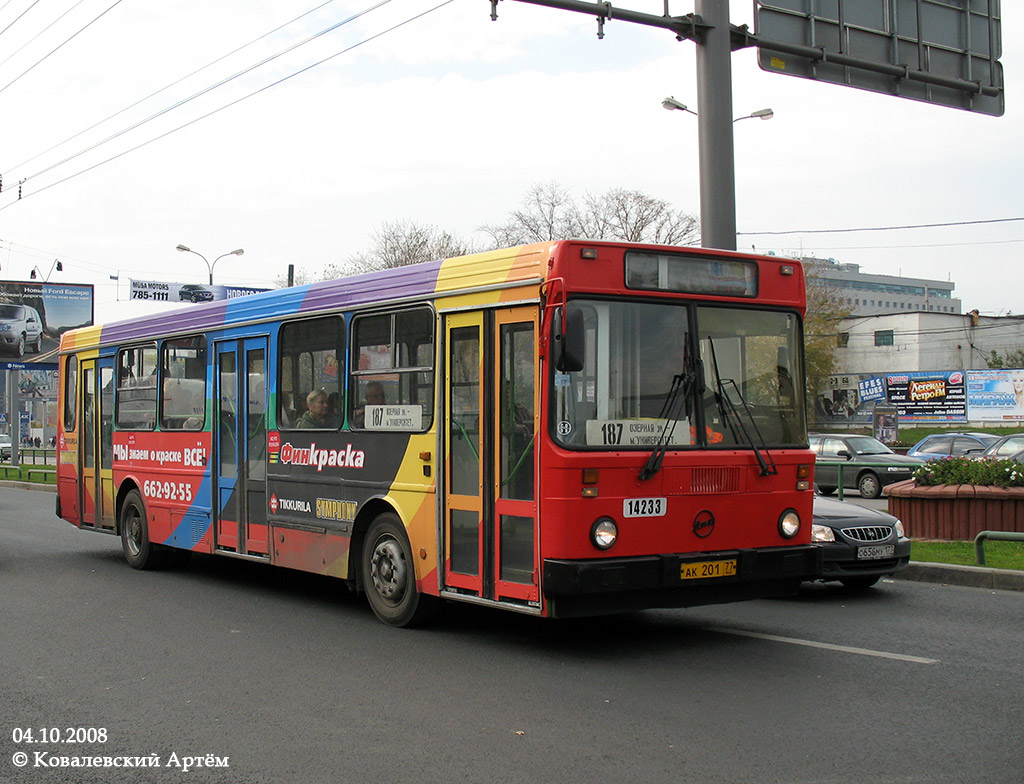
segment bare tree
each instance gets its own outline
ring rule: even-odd
[[[805,264],[807,308],[804,324],[807,410],[810,420],[814,418],[813,404],[816,397],[825,391],[829,377],[836,372],[838,364],[837,350],[839,343],[838,325],[841,320],[850,316],[851,309],[836,287],[829,284],[811,264]]]
[[[333,278],[339,275],[395,268],[419,262],[464,255],[475,251],[470,243],[453,234],[431,225],[422,225],[410,220],[397,220],[384,223],[371,234],[372,243],[370,249],[351,256],[341,267],[329,266]]]
[[[577,203],[566,189],[556,183],[534,185],[524,199],[521,208],[511,212],[503,224],[481,226],[498,247],[535,242],[570,238],[607,239],[665,244],[695,244],[699,239],[699,225],[696,217],[673,209],[669,203],[634,190],[613,189],[600,196],[587,195],[581,204]]]

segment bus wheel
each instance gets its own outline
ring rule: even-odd
[[[120,525],[123,553],[128,564],[137,569],[155,569],[162,565],[165,559],[165,552],[149,541],[145,508],[142,497],[137,490],[132,490],[125,497],[120,514]]]
[[[371,524],[364,541],[362,556],[362,576],[369,603],[376,616],[384,623],[395,626],[412,626],[424,623],[430,619],[436,611],[437,598],[419,593],[416,589],[415,570],[411,552],[402,523],[394,513],[386,513],[377,517]]]

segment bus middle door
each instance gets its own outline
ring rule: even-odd
[[[264,559],[269,558],[266,492],[267,341],[264,337],[217,342],[216,347],[218,404],[216,408],[215,441],[217,459],[215,475],[215,549]]]

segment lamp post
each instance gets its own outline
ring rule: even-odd
[[[708,45],[698,47],[698,85],[699,111],[695,112],[671,96],[662,101],[663,109],[690,112],[698,117],[701,246],[736,251],[735,164],[733,150],[733,125],[740,120],[756,117],[766,120],[774,116],[772,109],[762,109],[731,121],[731,84],[727,14],[721,18],[722,7],[713,0],[696,0],[698,13],[703,9],[713,11],[717,16],[710,22],[715,36],[708,35]],[[725,39],[710,47],[711,38],[721,39],[720,31],[714,32],[716,26],[725,30]]]
[[[213,270],[216,264],[220,259],[230,255],[240,256],[244,254],[244,250],[240,248],[220,255],[211,263],[201,254],[180,243],[176,248],[180,252],[188,252],[198,256],[207,264],[209,275],[209,284],[213,286]]]

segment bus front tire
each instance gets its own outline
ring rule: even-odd
[[[370,606],[377,618],[388,625],[403,627],[420,625],[430,620],[436,612],[438,598],[417,592],[416,585],[415,566],[402,522],[394,513],[386,513],[378,516],[371,524],[363,544],[362,557],[362,573],[364,586]]]
[[[158,545],[154,545],[149,539],[145,506],[142,498],[137,490],[132,490],[125,496],[120,515],[120,528],[123,553],[128,564],[135,569],[146,570],[159,568],[165,562],[166,552]]]

